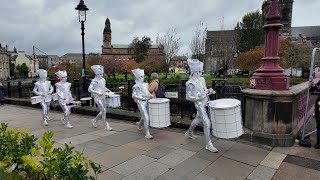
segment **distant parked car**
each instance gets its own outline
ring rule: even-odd
[[[240,77],[247,76],[248,78],[249,74],[249,71],[238,71],[236,74],[236,76]]]

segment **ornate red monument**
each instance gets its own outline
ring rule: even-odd
[[[265,29],[265,48],[264,57],[262,58],[263,62],[262,66],[255,72],[250,80],[250,88],[254,89],[267,90],[288,90],[289,86],[289,77],[284,73],[284,69],[280,67],[278,62],[280,58],[278,57],[279,43],[279,31],[283,26],[280,21],[281,19],[281,13],[280,15],[278,0],[271,0],[271,4],[266,19],[265,17],[266,23],[263,28]]]

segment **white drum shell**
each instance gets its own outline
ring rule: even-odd
[[[115,95],[111,95],[108,97],[106,99],[107,103],[106,101],[107,107],[109,107],[116,108],[121,106],[120,95],[119,95],[113,94]]]
[[[30,98],[31,100],[31,104],[36,104],[41,102],[43,98],[42,96],[34,96]]]
[[[52,99],[53,101],[57,101],[58,99],[58,95],[59,94],[56,93],[52,94]]]
[[[236,138],[242,135],[243,133],[242,121],[241,110],[241,103],[239,100],[235,99],[217,99],[219,100],[210,101],[209,104],[209,114],[211,121],[212,130],[212,134],[216,137],[225,139]]]
[[[170,116],[170,100],[166,98],[153,98],[148,101],[148,106],[150,121],[150,126],[156,128],[160,128],[167,127],[171,125]]]

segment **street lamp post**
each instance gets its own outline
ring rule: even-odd
[[[86,96],[87,92],[86,82],[85,65],[85,52],[84,35],[85,35],[84,30],[84,23],[86,20],[86,11],[88,11],[89,10],[85,4],[83,0],[80,0],[80,1],[76,8],[74,9],[78,10],[78,12],[79,22],[81,23],[81,27],[82,43],[82,47],[83,65],[82,73],[83,81],[83,95],[81,96]]]

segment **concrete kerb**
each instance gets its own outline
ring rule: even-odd
[[[109,108],[107,112],[107,117],[112,119],[116,119],[120,120],[138,122],[140,119],[140,113],[138,112],[131,111],[120,109],[115,109]],[[181,118],[173,116],[171,116],[171,125],[170,127],[182,129],[186,129],[190,126],[191,122],[192,121],[188,118]],[[10,104],[14,105],[25,106],[36,108],[41,108],[41,105],[39,104],[32,105],[30,99],[12,98],[6,98],[5,101],[6,104]],[[95,116],[99,113],[98,109],[94,107],[88,106],[84,107],[78,106],[72,108],[72,113],[94,116]],[[51,103],[50,106],[50,110],[58,111],[62,111],[62,110],[58,103]],[[202,127],[200,126],[195,129],[198,131],[202,131]]]

